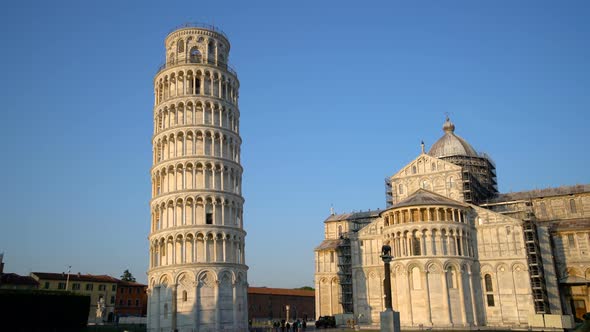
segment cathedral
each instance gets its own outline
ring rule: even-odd
[[[423,144],[421,154],[386,180],[386,208],[379,210],[330,215],[324,222],[325,239],[315,250],[316,317],[330,315],[342,322],[353,319],[363,326],[379,326],[379,313],[384,310],[384,266],[380,256],[382,244],[389,244],[392,250],[391,277],[393,309],[400,312],[401,328],[432,328],[459,329],[485,327],[498,328],[568,328],[590,308],[590,185],[579,185],[509,193],[498,193],[495,166],[490,156],[478,152],[466,140],[455,134],[455,125],[447,118],[444,124],[442,137],[426,152]]]

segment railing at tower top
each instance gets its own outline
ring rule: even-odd
[[[232,74],[236,77],[238,76],[236,70],[229,64],[221,61],[217,61],[217,63],[213,60],[206,60],[203,58],[199,59],[189,58],[182,59],[177,59],[173,61],[164,62],[158,67],[157,74],[164,69],[170,67],[185,64],[203,64],[221,68],[226,70]]]
[[[168,34],[170,34],[177,30],[185,28],[201,28],[213,31],[220,34],[228,40],[229,40],[228,36],[220,29],[214,25],[196,22],[188,22],[179,25],[170,30]]]

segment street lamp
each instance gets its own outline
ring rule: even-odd
[[[71,265],[69,266],[68,267],[68,271],[67,276],[65,289],[66,291],[68,290],[69,278],[70,273],[71,269]]]
[[[391,254],[391,246],[389,245],[389,241],[385,241],[382,247],[380,256],[384,263],[385,276],[384,281],[385,303],[385,310],[380,313],[380,326],[382,332],[399,332],[400,330],[399,312],[395,312],[392,307],[391,284],[391,276],[390,263],[393,257]]]

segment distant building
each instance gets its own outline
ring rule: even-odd
[[[17,274],[13,273],[4,273],[0,275],[0,289],[38,289],[38,282],[33,278],[29,276],[21,276]]]
[[[389,243],[392,251],[391,276],[393,308],[399,311],[402,328],[430,327],[437,328],[472,328],[483,326],[494,328],[566,328],[572,316],[579,317],[590,309],[590,184],[503,194],[497,191],[495,165],[487,155],[478,153],[468,142],[455,134],[455,125],[448,118],[443,127],[444,134],[426,154],[423,145],[421,154],[386,180],[386,209],[373,211],[330,215],[325,221],[325,239],[315,250],[316,316],[348,314],[358,318],[361,324],[379,325],[379,313],[384,310],[383,284],[384,270],[380,256],[382,244]]]
[[[40,290],[69,291],[90,296],[90,309],[88,321],[93,322],[97,321],[97,307],[99,301],[103,300],[105,308],[102,320],[107,321],[112,321],[114,317],[117,289],[117,285],[120,280],[106,275],[75,274],[57,273],[33,272],[29,275],[38,282]]]
[[[254,287],[249,287],[248,290],[248,320],[278,320],[287,319],[287,306],[289,306],[289,320],[304,319],[314,319],[315,307],[315,292],[311,290],[285,289],[279,288]]]
[[[115,310],[115,314],[119,316],[137,316],[142,317],[147,315],[147,285],[134,282],[119,281],[117,285],[117,290]]]
[[[4,269],[3,254],[0,254],[0,289],[35,289],[39,286],[36,280],[28,276],[21,276],[17,274],[13,273],[4,273],[3,270]]]

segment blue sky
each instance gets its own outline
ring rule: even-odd
[[[406,1],[361,2],[333,1],[166,1],[153,2],[115,1],[23,1],[3,5],[0,23],[4,51],[0,53],[3,97],[1,128],[2,144],[0,251],[5,253],[6,272],[65,271],[70,264],[73,272],[119,275],[127,268],[141,281],[146,281],[148,245],[153,92],[152,79],[164,57],[163,39],[176,25],[195,21],[218,25],[229,37],[232,45],[230,60],[239,73],[244,196],[245,200],[246,255],[251,286],[296,287],[313,284],[313,249],[323,239],[323,223],[332,204],[337,212],[383,208],[385,204],[383,180],[419,154],[421,139],[428,147],[441,136],[445,112],[449,112],[458,133],[480,151],[489,153],[496,162],[500,191],[505,192],[590,182],[588,152],[590,113],[590,4],[586,1]]]

